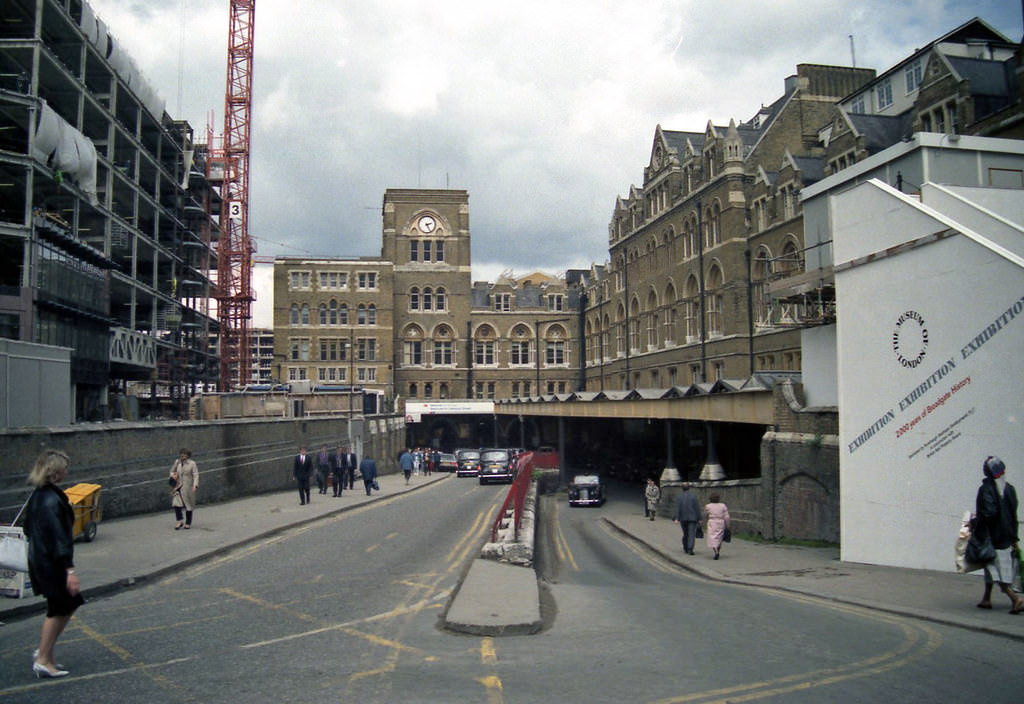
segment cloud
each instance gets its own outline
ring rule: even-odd
[[[557,272],[607,259],[607,227],[616,198],[640,182],[655,128],[701,131],[709,119],[718,124],[747,119],[782,95],[784,79],[801,63],[850,64],[881,70],[977,14],[1015,41],[1021,39],[1021,10],[1004,1],[955,2],[866,0],[855,4],[844,0],[706,3],[695,0],[580,0],[483,3],[478,0],[352,0],[342,3],[261,0],[256,9],[250,210],[252,232],[262,254],[341,256],[375,255],[380,252],[381,202],[385,188],[461,188],[469,190],[474,259],[480,269]],[[159,4],[134,0],[90,1],[167,102],[168,110],[204,134],[211,110],[219,134],[223,120],[229,0],[179,0]]]

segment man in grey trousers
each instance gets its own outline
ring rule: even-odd
[[[682,541],[685,554],[694,555],[694,547],[697,527],[701,517],[701,511],[697,497],[690,490],[691,486],[690,482],[683,482],[682,490],[677,498],[674,522],[681,525],[683,534]]]

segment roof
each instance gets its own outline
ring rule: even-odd
[[[848,118],[856,133],[865,138],[865,145],[869,153],[873,154],[886,148],[898,142],[905,137],[909,137],[911,133],[912,119],[912,111],[906,111],[900,115],[894,116],[868,115],[856,113],[847,113]]]
[[[1015,74],[1015,63],[1013,59],[1004,62],[952,56],[947,56],[948,63],[958,75],[969,82],[970,92],[974,100],[975,120],[981,119],[1013,103],[1017,92]]]

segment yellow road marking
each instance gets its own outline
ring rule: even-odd
[[[475,679],[486,688],[487,700],[489,704],[499,704],[503,701],[502,690],[502,681],[495,674]]]
[[[497,658],[494,646],[494,642],[492,637],[486,637],[482,639],[480,650],[481,658],[481,662],[486,665],[492,665],[496,663]]]
[[[561,559],[568,561],[574,571],[579,571],[579,566],[577,564],[563,532],[560,521],[556,513],[555,525],[556,527],[556,534],[555,539],[557,551]]]

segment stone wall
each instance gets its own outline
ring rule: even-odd
[[[298,447],[304,443],[312,454],[324,443],[333,449],[348,439],[348,422],[340,417],[167,422],[111,423],[0,431],[0,448],[4,462],[0,469],[0,522],[10,522],[31,491],[25,479],[40,450],[51,448],[67,451],[72,462],[64,488],[79,483],[100,484],[103,519],[170,509],[167,477],[180,448],[189,447],[200,471],[199,504],[212,503],[247,495],[293,488],[292,463]],[[380,416],[352,421],[352,431],[364,451],[359,456],[374,456],[381,474],[397,472],[397,454],[404,444],[404,419],[399,416]]]

